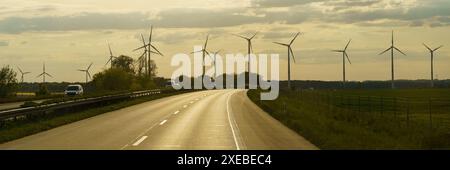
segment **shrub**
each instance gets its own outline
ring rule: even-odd
[[[4,66],[0,71],[0,97],[6,97],[14,93],[17,89],[17,81],[16,77],[17,75],[15,71],[10,67],[8,66]]]
[[[36,93],[35,91],[36,96],[43,96],[50,95],[50,93],[46,85],[45,84],[41,84],[39,85],[39,89]]]

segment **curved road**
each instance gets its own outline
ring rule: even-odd
[[[129,150],[140,149],[222,149],[226,150],[247,149],[317,149],[316,147],[293,131],[286,127],[263,111],[248,99],[245,90],[211,90],[178,95],[147,102],[96,116],[6,143],[0,145],[0,149],[125,149]]]

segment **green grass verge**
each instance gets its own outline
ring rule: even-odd
[[[309,140],[321,149],[450,149],[450,134],[448,129],[437,127],[430,128],[426,122],[419,119],[427,116],[420,113],[417,119],[411,120],[407,123],[396,115],[386,112],[382,114],[371,112],[358,111],[351,107],[344,107],[335,104],[341,99],[335,96],[334,100],[338,100],[331,103],[327,101],[325,96],[316,95],[322,91],[318,90],[310,91],[302,94],[297,91],[280,91],[280,95],[276,100],[270,101],[260,101],[260,90],[249,90],[247,94],[252,101],[275,118],[304,137]],[[393,94],[387,91],[354,91],[349,90],[335,92],[330,95],[333,96],[344,94],[355,95],[355,94],[374,95]],[[410,89],[406,91],[401,91],[394,92],[395,96],[404,97],[406,93],[410,97],[416,97],[429,93],[418,89],[414,90]],[[449,89],[443,89],[441,90],[431,90],[440,97],[449,93]],[[447,110],[445,114],[449,115],[450,110]],[[435,97],[433,95],[425,97]]]
[[[26,119],[14,121],[5,122],[0,129],[0,143],[2,143],[23,137],[47,130],[60,126],[81,120],[108,112],[123,108],[145,102],[165,97],[179,94],[184,93],[190,91],[175,91],[168,93],[163,93],[134,99],[112,104],[110,105],[93,108],[86,110],[78,112],[59,114],[50,114],[43,116],[36,117],[31,119]]]

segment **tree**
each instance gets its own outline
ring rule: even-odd
[[[128,71],[123,70],[125,69],[119,68],[112,68],[96,74],[93,77],[93,81],[92,81],[98,91],[99,90],[115,91],[118,90],[129,90],[134,82],[134,75]]]
[[[156,77],[157,71],[157,66],[155,62],[153,61],[155,60],[150,60],[150,69],[151,77]],[[145,71],[144,67],[143,69],[145,63],[140,63],[138,67],[136,68],[136,72],[139,76],[144,75],[146,75]]]
[[[120,56],[113,60],[112,62],[113,68],[119,68],[127,72],[135,74],[134,73],[134,59],[128,56],[122,55],[120,55]]]
[[[17,73],[8,65],[9,66],[4,66],[0,71],[0,97],[6,97],[16,91],[18,86],[17,85],[17,78],[16,80]]]
[[[37,97],[38,96],[44,96],[49,95],[51,94],[46,85],[44,84],[39,84],[39,90],[35,93]]]

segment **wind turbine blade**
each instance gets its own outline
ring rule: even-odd
[[[344,51],[346,51],[351,41],[351,39],[350,39],[347,44],[345,48],[344,47]]]
[[[434,51],[435,51],[443,47],[443,45],[440,46],[433,50]]]
[[[163,56],[163,54],[154,46],[150,44],[151,48],[152,48],[159,53],[159,55]]]
[[[392,29],[391,39],[391,43],[393,47],[394,41],[394,31]]]
[[[422,44],[430,51],[434,51],[424,43]]]
[[[149,40],[149,44],[151,44],[152,36],[153,27],[152,25],[150,29]]]
[[[105,65],[105,66],[109,64],[110,61],[111,63],[111,58],[110,58]]]
[[[204,46],[204,48],[205,50],[208,43],[209,37],[209,33],[206,37],[206,40]]]
[[[86,70],[89,70],[91,67],[93,63],[91,61],[91,63]]]
[[[22,70],[18,67],[17,67],[20,73],[23,74],[24,74]]]
[[[110,54],[110,56],[114,56],[113,55],[109,42],[108,41],[108,46]]]
[[[381,55],[388,51],[392,49],[392,47],[389,48],[379,54],[380,55]]]
[[[250,40],[249,46],[250,44],[250,52],[253,53],[253,49],[251,41]]]
[[[300,33],[299,31],[291,41],[289,45],[291,45],[298,36]]]
[[[146,47],[148,45],[143,45],[145,46],[142,46],[133,50],[134,51],[136,51]]]
[[[272,42],[279,45],[288,46],[290,45],[282,43],[276,42]]]
[[[46,76],[47,74],[48,76],[53,78],[50,74],[46,73],[45,72]]]
[[[91,78],[91,76],[88,70],[87,72],[86,72],[89,78],[90,80]]]
[[[291,54],[292,58],[294,62],[295,63],[296,63],[294,54],[292,50],[293,49],[289,47],[289,51]]]
[[[245,39],[249,39],[249,38],[236,34],[231,34],[237,37]]]
[[[197,51],[191,52],[191,54],[202,52],[204,51],[202,50]]]
[[[24,72],[23,75],[31,73],[32,72]]]
[[[406,54],[402,52],[402,51],[395,47],[393,47],[393,48],[402,54],[406,56]]]
[[[258,33],[259,32],[255,32],[254,35],[249,38],[249,40],[253,39]]]
[[[86,70],[79,69],[76,71],[86,72]]]
[[[340,52],[340,53],[345,51],[339,50],[330,50],[333,52]]]
[[[143,34],[140,34],[141,36],[142,41],[144,46],[146,46],[146,44]]]
[[[206,54],[210,55],[210,53],[206,50],[204,50]]]
[[[37,76],[35,77],[40,77],[44,75],[44,73],[42,73]]]
[[[344,54],[346,57],[349,63],[351,64],[351,62],[347,53],[345,51]]]
[[[153,51],[151,51],[149,52],[155,54],[159,55],[161,54]]]
[[[213,53],[213,55],[208,54],[209,58],[213,61],[214,61],[214,58],[212,58],[216,55]]]
[[[144,57],[145,56],[147,52],[145,50],[140,56],[139,58]]]
[[[201,52],[204,50],[200,50],[198,51],[191,52],[191,54]]]

